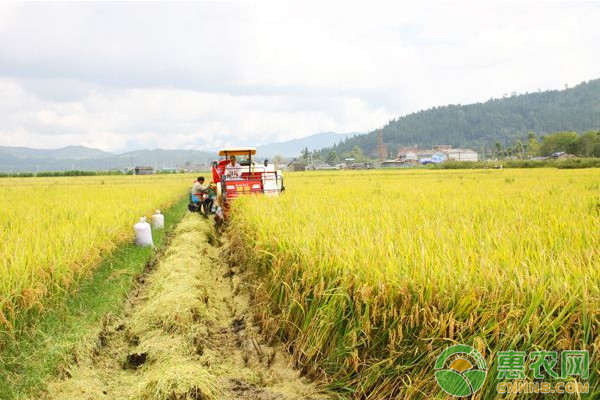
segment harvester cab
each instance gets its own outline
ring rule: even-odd
[[[223,220],[227,218],[231,202],[236,198],[243,195],[258,194],[270,196],[276,196],[284,191],[283,176],[275,167],[266,160],[258,166],[253,160],[253,156],[257,153],[255,148],[226,148],[219,151],[219,156],[224,157],[219,162],[215,161],[212,168],[213,180],[217,186],[217,217]]]

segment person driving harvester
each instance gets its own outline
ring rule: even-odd
[[[230,162],[226,165],[225,172],[225,176],[230,179],[235,179],[240,178],[241,174],[241,165],[236,162],[236,158],[235,155],[231,155],[229,159]]]

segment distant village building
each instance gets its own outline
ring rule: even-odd
[[[563,151],[558,151],[560,152],[556,152],[552,153],[550,157],[555,160],[565,160],[571,158],[575,158],[576,156],[567,153]]]
[[[396,160],[404,162],[414,162],[418,161],[418,155],[422,150],[419,149],[415,147],[402,147],[398,149],[398,154],[397,152]]]
[[[154,170],[152,167],[148,166],[136,166],[134,169],[135,175],[149,175],[153,174]]]
[[[409,167],[415,164],[410,163],[407,163],[406,161],[398,160],[399,159],[394,160],[386,160],[380,163],[381,168],[404,168]]]
[[[436,151],[440,151],[444,152],[450,150],[451,150],[452,146],[450,145],[434,145],[436,146],[432,146],[432,150]]]
[[[450,149],[444,150],[444,152],[450,161],[459,161],[478,162],[478,153],[470,149],[464,149],[460,148],[456,149]]]
[[[418,161],[418,154],[414,152],[407,152],[406,154],[405,152],[403,159],[408,162],[413,161]]]
[[[551,159],[554,160],[565,160],[571,158],[576,158],[576,156],[571,154],[569,154],[563,151],[558,151],[560,152],[555,152],[548,156],[539,156],[533,157],[528,160],[533,161],[543,161]]]
[[[336,165],[336,169],[373,169],[374,167],[373,163],[367,162],[361,162],[354,157],[346,157],[348,158],[344,158],[344,162],[340,164]]]
[[[440,151],[432,150],[422,151],[418,156],[419,158],[419,163],[424,164],[438,164],[443,162],[447,160],[448,156],[444,152]]]
[[[306,165],[304,162],[298,161],[293,161],[287,164],[287,169],[290,171],[305,171],[306,169]]]
[[[424,151],[414,146],[410,147],[399,147],[397,151],[397,154],[396,159],[400,160],[401,159],[410,159],[414,158],[416,161],[418,153],[422,151]]]
[[[399,147],[396,159],[383,161],[380,165],[384,168],[405,167],[413,165],[422,164],[441,163],[447,161],[452,161],[469,162],[478,161],[478,155],[474,150],[461,148],[453,149],[451,145],[437,145],[428,150],[420,149],[416,146],[410,147]]]
[[[353,164],[348,164],[346,168],[349,169],[373,169],[374,167],[373,163],[351,163]]]
[[[332,166],[322,161],[317,159],[318,160],[313,160],[311,163],[306,166],[306,170],[331,170],[338,169],[334,166]]]

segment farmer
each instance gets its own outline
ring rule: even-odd
[[[210,189],[210,185],[204,185],[205,178],[201,176],[196,179],[193,185],[191,194],[192,202],[204,208],[204,215],[206,216],[209,214],[213,201],[208,195]]]
[[[197,178],[192,187],[192,201],[195,203],[201,203],[202,201],[203,196],[207,191],[209,187],[208,185],[204,186],[205,177],[201,176]]]
[[[230,178],[239,178],[241,174],[241,165],[236,162],[236,158],[234,155],[230,156],[230,161],[226,166],[225,171],[225,175]]]

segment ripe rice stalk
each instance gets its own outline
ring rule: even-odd
[[[3,272],[0,276],[0,335],[9,334],[17,316],[30,311],[42,312],[45,304],[55,298],[60,298],[77,288],[78,282],[92,271],[102,258],[122,243],[132,239],[132,226],[143,215],[149,216],[157,208],[167,208],[182,197],[186,188],[191,185],[191,178],[183,175],[157,175],[153,176],[132,176],[49,178],[7,178],[0,181],[0,268]]]
[[[235,264],[246,265],[254,273],[264,329],[270,329],[293,345],[296,362],[309,369],[326,371],[334,389],[350,392],[354,398],[430,398],[442,394],[432,375],[434,360],[443,349],[457,342],[472,345],[481,351],[491,363],[498,351],[509,349],[527,351],[534,348],[590,350],[590,382],[598,382],[600,366],[598,351],[600,324],[600,216],[591,205],[598,196],[599,170],[539,170],[382,171],[370,172],[357,171],[296,173],[286,176],[286,193],[278,198],[246,197],[235,202],[229,231]],[[488,379],[480,398],[494,398],[494,380]]]

